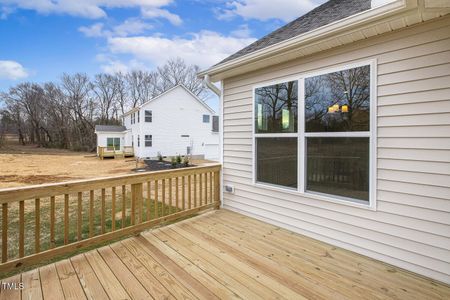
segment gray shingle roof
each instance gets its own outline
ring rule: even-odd
[[[95,131],[108,132],[121,132],[126,130],[126,127],[124,126],[106,125],[96,125],[95,127]]]
[[[223,60],[219,63],[217,65],[275,44],[315,29],[350,16],[357,13],[370,9],[371,5],[371,0],[331,0],[314,9],[302,16],[260,39]]]

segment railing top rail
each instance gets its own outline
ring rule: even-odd
[[[49,197],[65,194],[70,194],[92,190],[111,187],[144,182],[154,180],[158,180],[184,176],[208,172],[216,172],[220,170],[221,164],[212,164],[205,166],[199,166],[177,169],[156,171],[134,174],[121,175],[91,179],[86,179],[56,183],[19,187],[0,189],[0,204],[7,203],[11,203],[29,199]]]

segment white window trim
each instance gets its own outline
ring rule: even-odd
[[[313,72],[306,72],[293,76],[285,77],[270,81],[263,82],[253,86],[252,91],[252,180],[253,185],[258,187],[302,196],[318,200],[336,203],[361,208],[377,211],[377,121],[377,59],[370,59],[348,64],[343,64],[328,68],[319,69]],[[369,64],[370,68],[370,131],[366,132],[348,132],[330,133],[326,132],[314,133],[305,132],[304,123],[304,81],[306,77],[311,77],[353,68],[365,66]],[[310,136],[318,136],[323,137],[327,136],[340,137],[369,137],[369,202],[361,200],[309,191],[305,191],[305,138]],[[255,133],[255,92],[257,88],[291,81],[298,80],[298,133],[279,133],[259,134]],[[260,182],[256,181],[256,137],[298,137],[298,160],[297,177],[298,175],[297,189],[293,188],[285,187],[273,184]]]

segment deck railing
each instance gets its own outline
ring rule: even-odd
[[[123,150],[116,150],[115,147],[108,147],[98,146],[97,149],[98,156],[102,159],[105,157],[114,157],[122,156],[123,158],[131,156],[134,156],[134,150],[133,146],[123,146]]]
[[[116,239],[128,235],[135,234],[156,225],[193,215],[200,211],[220,207],[220,164],[201,167],[192,167],[180,169],[102,178],[6,189],[0,190],[0,202],[2,213],[0,217],[1,231],[1,255],[0,274],[11,271],[22,266],[32,265],[45,260],[83,248]]]

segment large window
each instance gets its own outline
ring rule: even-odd
[[[150,110],[145,110],[145,122],[152,122],[152,111]]]
[[[120,138],[115,138],[107,137],[107,149],[110,150],[120,150]]]
[[[145,135],[145,147],[152,147],[152,135]]]
[[[345,199],[368,204],[370,199],[371,165],[371,144],[373,143],[371,133],[371,109],[374,105],[371,96],[371,65],[365,65],[301,78],[297,81],[291,81],[255,88],[254,92],[255,102],[254,118],[255,182],[297,189],[300,192],[316,194],[335,199]]]

